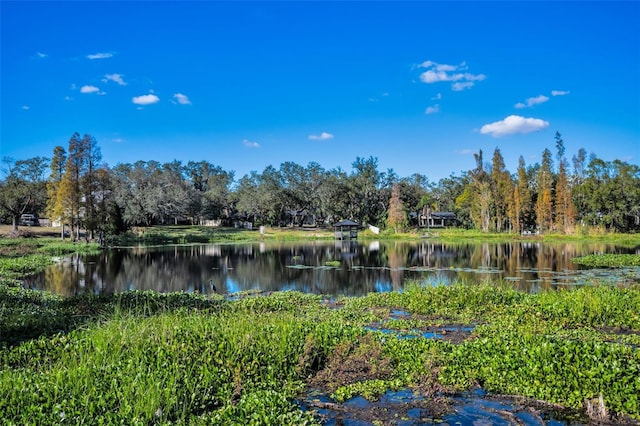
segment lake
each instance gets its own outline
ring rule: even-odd
[[[425,239],[420,241],[322,242],[182,245],[107,249],[96,256],[76,255],[65,257],[42,273],[28,278],[25,282],[26,287],[46,290],[66,296],[88,293],[105,294],[135,290],[152,290],[163,292],[233,293],[254,290],[266,292],[288,290],[320,294],[354,296],[401,289],[408,280],[416,280],[428,285],[449,284],[457,280],[468,282],[497,281],[510,282],[517,289],[530,292],[592,284],[627,285],[640,282],[640,268],[606,269],[588,269],[572,264],[571,258],[594,253],[640,253],[640,246],[630,248],[600,243],[545,243],[534,241],[499,243],[446,243]]]

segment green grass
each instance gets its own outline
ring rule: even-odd
[[[123,236],[115,237],[113,244],[122,246],[141,243],[148,244],[182,244],[205,243],[234,243],[260,241],[291,241],[327,239],[333,239],[333,231],[326,229],[286,228],[266,228],[264,234],[260,233],[258,229],[250,230],[239,228],[195,226],[154,226],[150,227],[136,227]]]
[[[0,296],[0,411],[7,422],[17,424],[100,423],[161,424],[314,424],[311,413],[301,411],[294,401],[316,377],[323,377],[330,393],[339,401],[359,394],[372,400],[389,389],[430,387],[448,391],[468,389],[479,383],[490,392],[525,396],[579,409],[585,400],[602,394],[609,411],[640,418],[640,288],[597,287],[536,294],[522,294],[505,286],[463,285],[424,287],[412,283],[404,291],[338,299],[339,309],[330,309],[319,296],[287,291],[232,300],[180,293],[132,292],[109,296],[88,296],[66,299],[44,293],[3,286]],[[403,339],[363,328],[368,324],[385,320],[393,309],[401,309],[419,318],[405,323],[460,323],[476,325],[472,336],[461,344],[425,339]],[[343,373],[356,366],[364,373],[355,378]]]

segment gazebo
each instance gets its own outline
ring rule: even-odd
[[[359,224],[353,221],[349,220],[343,220],[334,224],[335,238],[340,240],[351,239],[357,239],[358,233]]]

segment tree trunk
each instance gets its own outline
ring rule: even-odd
[[[18,222],[19,220],[17,216],[16,215],[12,215],[12,228],[14,232],[17,232],[18,230]]]

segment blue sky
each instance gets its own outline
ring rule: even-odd
[[[289,160],[305,166],[313,161],[328,169],[339,167],[349,172],[356,157],[377,157],[380,171],[392,168],[401,178],[419,172],[433,181],[474,167],[473,153],[482,149],[488,162],[498,146],[510,171],[515,172],[520,154],[528,165],[539,161],[545,147],[555,152],[554,133],[560,130],[570,159],[581,147],[607,161],[619,159],[638,165],[640,154],[640,2],[269,2],[1,2],[1,155],[19,159],[51,155],[55,145],[66,146],[73,132],[95,136],[109,166],[141,160],[172,161],[205,160],[235,172],[236,178]]]

